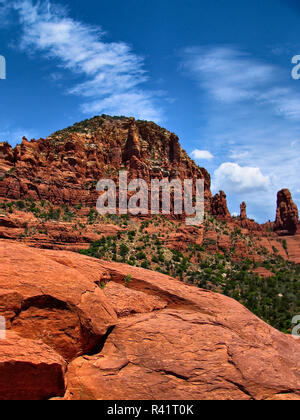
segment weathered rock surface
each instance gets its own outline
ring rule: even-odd
[[[0,315],[5,316],[9,329],[24,337],[32,339],[41,339],[69,361],[82,354],[90,352],[99,341],[116,322],[116,315],[99,286],[99,279],[106,275],[99,267],[92,273],[91,266],[87,273],[73,268],[71,259],[63,253],[52,256],[51,251],[38,250],[1,240],[0,245]],[[80,262],[84,264],[84,257]]]
[[[77,204],[81,203],[85,206],[95,206],[98,196],[96,185],[100,179],[107,178],[117,181],[119,170],[125,168],[129,173],[128,179],[141,178],[150,184],[151,179],[156,178],[163,179],[204,179],[207,209],[210,209],[210,176],[204,168],[199,168],[188,156],[181,147],[177,136],[151,122],[136,121],[132,118],[114,118],[103,116],[87,120],[54,134],[46,139],[28,141],[25,137],[21,144],[12,149],[7,143],[0,143],[0,197],[15,199],[47,200],[55,204]]]
[[[229,212],[227,204],[227,198],[226,194],[222,191],[220,191],[220,193],[215,195],[212,199],[211,209],[211,213],[214,215],[219,217],[225,220],[227,220],[231,218],[230,212]]]
[[[296,205],[293,201],[291,193],[288,189],[284,189],[279,191],[277,197],[277,204],[276,219],[274,227],[275,231],[281,234],[286,234],[295,235],[297,231],[298,227],[299,219],[299,214],[298,209]]]
[[[68,366],[66,399],[122,399],[126,400],[147,399],[245,399],[291,399],[300,400],[300,377],[299,344],[292,338],[277,331],[257,318],[237,302],[224,296],[190,286],[161,274],[117,263],[111,263],[68,252],[32,249],[22,245],[2,240],[0,264],[0,315],[4,315],[8,322],[8,333],[10,338],[11,331],[28,340],[25,355],[39,356],[47,346],[48,352],[57,352],[70,362]],[[62,395],[63,381],[59,390],[50,386],[42,394],[36,393],[36,398],[58,397]],[[49,371],[46,365],[41,364],[41,378],[48,378]],[[0,398],[8,396],[11,388],[0,387]],[[10,377],[16,376],[22,387],[19,370],[11,368]],[[63,364],[54,364],[59,377]],[[53,360],[49,355],[50,372],[53,372]],[[35,345],[40,345],[41,349],[37,351]]]
[[[196,311],[171,309],[160,313],[143,315],[121,321],[108,339],[100,355],[75,360],[69,368],[68,378],[69,386],[68,395],[72,398],[80,398],[80,393],[85,398],[122,399],[126,400],[137,399],[239,399],[243,400],[258,399],[284,399],[286,394],[288,398],[300,399],[299,388],[299,371],[285,376],[285,370],[291,361],[285,356],[284,348],[287,343],[287,351],[293,354],[293,364],[297,361],[296,343],[283,337],[281,342],[274,334],[268,334],[267,330],[258,332],[259,336],[253,344],[249,342],[249,336],[240,334],[240,330],[236,331],[229,329],[227,322],[220,322],[212,316]],[[261,333],[267,334],[263,340]]]
[[[129,290],[161,298],[169,305],[164,309],[122,318],[109,336],[101,352],[94,356],[78,358],[69,365],[67,398],[72,399],[181,399],[300,399],[300,365],[298,361],[299,346],[293,338],[287,337],[265,324],[236,302],[226,297],[185,285],[166,276],[140,269],[117,264],[101,262],[101,266],[109,271],[115,289],[119,283],[124,288],[124,275],[131,275],[131,281],[128,286]]]
[[[62,397],[65,392],[65,379],[66,363],[61,357],[50,348],[41,342],[25,339],[20,337],[16,334],[7,331],[6,339],[0,339],[0,400],[43,400],[55,397]]]
[[[88,248],[91,243],[98,240],[102,237],[112,236],[116,236],[122,229],[117,226],[109,224],[95,224],[90,225],[86,223],[86,217],[83,221],[82,227],[77,227],[81,223],[81,219],[77,220],[76,229],[74,229],[74,223],[61,221],[43,221],[36,218],[32,215],[24,212],[18,211],[12,215],[0,216],[0,238],[5,239],[21,241],[27,245],[43,248],[75,251]]]
[[[146,313],[163,309],[167,307],[168,305],[167,301],[163,299],[158,296],[148,295],[144,293],[137,291],[111,281],[107,285],[104,292],[109,301],[119,317],[125,317],[130,315],[142,313]]]
[[[262,278],[269,278],[273,276],[275,274],[263,267],[260,267],[254,270],[254,272],[260,276]]]
[[[294,263],[300,264],[300,232],[299,227],[297,233],[293,236],[286,237],[287,250],[287,254],[290,260],[296,262]]]
[[[0,177],[2,177],[13,168],[14,156],[13,150],[11,146],[7,143],[4,143],[0,142]]]
[[[245,202],[243,202],[240,206],[240,217],[241,221],[243,221],[247,219],[247,207]]]

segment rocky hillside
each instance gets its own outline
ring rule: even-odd
[[[205,208],[207,213],[223,220],[232,220],[227,204],[226,192],[221,191],[213,197],[210,190],[211,182],[209,173],[195,164],[181,147],[177,136],[152,122],[142,121],[124,117],[111,117],[103,115],[82,122],[55,133],[44,139],[28,141],[25,137],[14,149],[6,142],[0,142],[0,200],[30,200],[34,202],[49,202],[54,205],[94,208],[98,197],[95,186],[100,179],[109,178],[118,183],[118,174],[120,170],[128,170],[128,180],[139,178],[144,180],[150,185],[151,179],[203,179],[205,187]],[[289,190],[282,190],[279,194],[276,221],[272,228],[281,234],[293,235],[297,232],[299,215],[297,207],[293,202]],[[246,203],[241,204],[241,224],[252,231],[261,231],[259,225],[248,220],[246,213]]]
[[[205,400],[300,400],[300,386],[299,343],[291,337],[286,336],[264,323],[235,301],[225,296],[184,284],[168,276],[121,264],[107,262],[68,252],[35,249],[13,242],[0,240],[0,315],[5,316],[8,328],[7,340],[0,340],[0,399],[34,399],[61,398],[69,400],[82,399],[134,400],[138,399]]]
[[[187,155],[180,146],[178,137],[153,123],[135,120],[131,118],[114,118],[106,116],[102,116],[85,121],[58,132],[45,139],[29,141],[23,137],[22,144],[13,149],[6,143],[0,143],[0,197],[15,199],[47,200],[54,204],[94,206],[97,198],[95,188],[96,184],[100,179],[107,178],[117,180],[119,170],[126,168],[129,172],[129,179],[141,178],[149,182],[154,178],[204,179],[205,185],[207,210],[209,209],[211,197],[210,188],[210,176],[206,170],[198,167]]]

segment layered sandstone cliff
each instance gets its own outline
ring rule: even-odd
[[[149,183],[154,178],[171,180],[175,178],[183,179],[203,179],[205,184],[206,206],[210,209],[210,176],[204,168],[199,168],[187,155],[181,147],[177,136],[151,122],[136,121],[132,118],[115,118],[103,116],[88,120],[58,132],[47,138],[29,141],[24,138],[21,144],[12,149],[7,143],[0,143],[0,197],[11,199],[20,199],[47,200],[55,204],[81,204],[85,206],[95,206],[97,198],[96,184],[100,179],[107,178],[117,181],[119,170],[126,169],[129,173],[128,180],[140,178]]]

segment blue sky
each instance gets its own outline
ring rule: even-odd
[[[0,139],[16,144],[23,136],[39,138],[86,118],[100,114],[127,115],[153,120],[179,135],[182,145],[198,164],[207,168],[211,172],[213,193],[223,188],[228,196],[230,210],[234,213],[239,211],[239,204],[245,200],[248,205],[248,214],[262,222],[275,217],[276,192],[282,188],[290,188],[296,202],[300,207],[300,81],[292,78],[292,57],[300,53],[299,39],[300,11],[297,1],[263,0],[240,1],[234,0],[109,0],[81,0],[63,1],[0,0],[0,52],[7,60],[7,80],[0,80]]]

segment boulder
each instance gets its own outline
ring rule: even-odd
[[[66,363],[62,358],[50,348],[40,341],[29,340],[20,337],[16,334],[7,331],[6,339],[0,339],[0,400],[43,400],[56,397],[62,397],[65,392],[65,382],[64,377],[66,369]]]
[[[147,300],[149,296],[161,298],[168,304],[166,308],[158,310],[152,307],[152,312],[123,317],[111,331],[99,354],[76,359],[69,365],[67,399],[106,399],[110,400],[163,399],[180,400],[184,399],[225,400],[239,399],[244,400],[255,400],[300,399],[300,364],[298,360],[299,345],[293,338],[288,337],[272,328],[245,309],[242,305],[227,297],[186,285],[167,276],[149,271],[120,264],[101,262],[102,267],[108,270],[115,289],[119,286],[124,287],[125,276],[131,276],[131,280],[127,287],[129,291],[143,293]]]
[[[23,245],[8,242],[1,240],[0,247],[0,315],[5,316],[9,329],[24,337],[32,339],[40,339],[69,361],[80,355],[90,352],[106,334],[109,329],[115,325],[117,317],[99,285],[99,281],[105,274],[105,270],[98,269],[92,273],[91,268],[86,272],[74,269],[68,254],[63,252],[56,254],[50,251],[46,251],[29,248]],[[79,257],[84,267],[85,263],[85,257]]]

